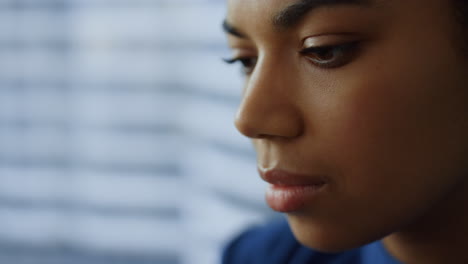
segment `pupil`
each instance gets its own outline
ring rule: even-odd
[[[324,60],[329,60],[333,59],[334,55],[334,51],[330,49],[326,49],[326,50],[319,51],[317,54],[319,58],[319,59]]]

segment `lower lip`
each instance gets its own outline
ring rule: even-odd
[[[307,202],[309,202],[320,193],[326,184],[314,185],[290,185],[286,186],[276,185],[271,184],[268,188],[266,194],[266,200],[268,204],[272,209],[276,211],[285,213],[298,211],[305,207]]]

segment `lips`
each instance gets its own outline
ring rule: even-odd
[[[265,197],[268,204],[273,210],[286,213],[299,211],[315,200],[328,183],[327,177],[320,175],[308,175],[292,173],[278,169],[259,169],[259,171],[261,178],[270,184],[266,192],[266,196]]]

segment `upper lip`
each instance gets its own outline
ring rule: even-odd
[[[310,174],[312,175],[294,173],[284,170],[276,168],[272,169],[266,169],[258,168],[259,173],[262,179],[267,182],[274,185],[292,186],[296,185],[300,186],[309,185],[322,185],[327,183],[327,179],[324,175]]]

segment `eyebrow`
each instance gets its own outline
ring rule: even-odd
[[[287,29],[292,27],[299,23],[307,14],[316,9],[323,7],[329,6],[348,5],[365,6],[369,7],[372,3],[372,0],[300,0],[295,3],[288,6],[274,15],[272,19],[272,23],[275,28],[280,29]],[[240,38],[246,38],[248,37],[225,19],[223,22],[223,28],[226,33],[233,35]]]
[[[272,22],[275,27],[280,28],[286,29],[292,27],[298,23],[303,19],[305,15],[316,9],[321,7],[342,5],[371,6],[372,0],[301,0],[289,6],[279,12],[273,17]]]
[[[239,30],[232,25],[225,19],[222,24],[223,30],[227,33],[240,38],[247,38],[247,36],[239,31]]]

